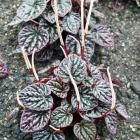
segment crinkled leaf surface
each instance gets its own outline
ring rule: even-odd
[[[70,36],[72,35],[67,35],[65,43],[66,45],[67,51],[70,53],[76,54],[80,54],[81,52],[81,48],[80,43],[77,42],[75,38],[76,37]]]
[[[92,87],[92,86],[94,83],[95,82],[92,77],[88,76],[86,77],[85,78],[82,82],[84,85],[84,86],[88,87]]]
[[[94,24],[92,27],[91,31],[93,35],[92,34],[93,38],[93,41],[94,39],[95,43],[99,44],[100,46],[107,47],[111,47],[109,48],[113,47],[114,48],[115,47],[113,35],[110,31],[111,30],[104,25],[100,24]]]
[[[70,88],[68,84],[62,82],[62,80],[58,77],[56,77],[47,82],[47,84],[50,88],[52,92],[56,95],[61,98],[66,98],[67,96],[67,94]]]
[[[112,100],[112,96],[110,87],[109,87],[108,83],[107,83],[103,80],[101,80],[97,82],[96,83],[93,89],[92,88],[93,94],[98,100],[99,100],[105,103],[107,103],[111,104]]]
[[[116,134],[117,126],[118,122],[117,115],[114,110],[113,112],[110,112],[107,116],[106,114],[105,121],[108,131],[112,134]]]
[[[73,120],[73,116],[70,112],[69,107],[58,107],[52,112],[51,116],[51,120],[50,118],[51,122],[51,125],[56,126],[54,127],[60,128],[69,126],[72,122]]]
[[[33,84],[26,87],[17,94],[18,100],[19,104],[20,104],[29,109],[34,110],[41,111],[42,109],[42,111],[50,109],[53,107],[53,99],[50,94],[51,94],[50,87],[43,83],[38,84],[38,83],[34,84]]]
[[[33,140],[65,140],[65,136],[64,133],[56,131],[57,132],[54,132],[48,128],[47,128],[45,129],[44,129],[40,131],[34,133],[33,136]]]
[[[72,12],[70,13],[63,18],[62,22],[62,26],[64,30],[68,32],[73,34],[77,34],[79,30],[80,26],[80,15],[76,13]]]
[[[91,110],[82,112],[80,112],[80,116],[84,119],[87,120],[91,120],[92,122],[93,119],[100,118],[104,115],[106,114],[109,109],[109,107],[103,104],[99,103],[99,105]]]
[[[7,25],[11,25],[11,26],[19,23],[23,21],[28,22],[26,21],[32,20],[40,16],[45,9],[46,7],[47,1],[45,0],[24,0],[23,2],[17,10],[17,13],[15,17],[12,22]]]
[[[55,25],[49,25],[45,20],[41,20],[39,24],[40,24],[40,28],[41,28],[49,33],[49,43],[47,44],[51,44],[55,42],[59,37],[58,36],[57,29]],[[61,29],[61,33],[63,31],[62,27]]]
[[[85,86],[81,87],[79,90],[80,96],[80,103],[79,107],[80,111],[85,111],[90,110],[98,105],[98,103],[97,99],[93,96],[91,88],[87,87],[83,87]],[[74,93],[71,99],[71,102],[74,108],[76,109],[78,105],[77,99],[75,94]]]
[[[46,9],[45,10],[42,14],[43,18],[45,19],[52,24],[56,23],[55,22],[55,14],[51,6],[47,5]]]
[[[72,4],[71,0],[61,0],[57,1],[58,14],[60,17],[64,17],[67,13],[71,11],[72,5]],[[54,5],[54,0],[52,0],[51,4],[53,9],[54,10],[55,10]]]
[[[74,133],[79,140],[94,140],[96,135],[96,127],[94,123],[86,121],[82,120],[84,121],[79,122],[81,123],[76,123],[74,126]]]
[[[41,129],[45,126],[46,126],[50,118],[51,112],[51,110],[43,111],[45,112],[34,111],[28,110],[24,110],[22,115],[21,118],[20,127],[21,131],[26,132],[32,132],[37,131]]]
[[[58,75],[62,80],[62,81],[67,83],[69,80],[70,79],[69,76],[68,72],[66,67],[68,67],[68,68],[70,71],[74,79],[77,84],[81,82],[82,82],[82,81],[86,75],[86,66],[84,61],[78,56],[74,54],[70,54],[67,58],[63,59],[64,60],[60,63],[57,74],[58,74]]]
[[[37,53],[39,51],[46,46],[49,41],[49,36],[48,31],[41,28],[39,28],[35,26],[27,25],[29,26],[25,26],[19,33],[18,38],[19,46],[22,47],[26,48],[28,53],[28,54],[32,54],[33,49],[36,48]]]
[[[128,114],[124,105],[119,102],[117,102],[116,105],[115,110],[116,108],[116,110],[123,118],[128,119],[130,118]]]

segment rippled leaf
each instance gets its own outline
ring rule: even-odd
[[[97,100],[93,95],[92,90],[88,87],[82,87],[79,89],[80,97],[80,103],[79,107],[80,111],[85,111],[90,110],[98,105],[98,101]],[[75,94],[74,93],[71,99],[71,102],[74,108],[77,109],[78,104],[77,99]]]
[[[84,77],[86,78],[81,82],[85,85],[84,86],[88,87],[92,87],[95,81],[94,81],[92,77],[86,76],[88,77]]]
[[[21,131],[26,132],[32,132],[37,131],[41,129],[46,126],[50,118],[51,112],[50,110],[44,112],[34,111],[28,110],[24,110],[24,111],[21,117],[20,127]]]
[[[70,13],[63,18],[62,22],[62,26],[64,30],[68,32],[73,34],[77,34],[79,30],[80,26],[80,15],[76,13],[72,12]]]
[[[108,131],[112,134],[116,134],[117,126],[118,122],[117,115],[114,111],[110,113],[105,117],[105,121]]]
[[[68,68],[70,71],[74,79],[77,84],[81,82],[82,82],[82,81],[86,75],[86,66],[84,61],[78,56],[74,54],[70,54],[67,58],[63,59],[63,60],[60,64],[58,69],[58,73],[57,71],[59,77],[64,81],[62,82],[66,82],[67,83],[70,79],[69,80],[69,75],[66,67],[68,67]]]
[[[64,17],[67,13],[71,11],[72,7],[72,5],[71,0],[59,0],[57,3],[58,10],[58,14],[60,17]],[[55,9],[54,4],[54,0],[52,0],[52,3],[51,4],[54,11]]]
[[[45,10],[42,15],[44,19],[45,19],[52,24],[56,23],[55,22],[55,14],[51,6],[47,5],[47,6]]]
[[[112,96],[110,87],[109,86],[104,80],[101,80],[97,82],[96,83],[93,89],[93,95],[99,100],[105,103],[107,103],[111,104],[112,100]]]
[[[78,139],[83,140],[94,140],[96,135],[96,127],[94,123],[86,121],[82,120],[84,121],[79,122],[81,123],[76,123],[74,126],[74,133]]]
[[[42,130],[34,133],[33,136],[33,140],[65,140],[65,136],[64,133],[56,131],[57,132],[54,132],[50,129],[48,128],[46,128]]]
[[[45,84],[43,83],[35,83],[37,84],[33,84],[26,87],[17,94],[17,97],[19,104],[29,109],[34,110],[40,111],[51,109],[53,106],[53,99],[50,94],[51,94],[50,88]]]
[[[100,24],[94,24],[94,27],[93,25],[91,31],[93,35],[93,39],[95,42],[96,43],[100,45],[100,46],[107,47],[113,47],[114,48],[115,47],[113,35],[110,31],[111,30],[104,25]]]
[[[46,46],[49,41],[49,34],[47,30],[42,29],[35,26],[27,25],[29,26],[25,26],[19,33],[18,38],[19,46],[22,47],[26,48],[28,53],[28,54],[32,54],[33,49],[36,48],[37,53],[38,52],[43,48]]]
[[[62,82],[62,80],[58,77],[56,77],[47,82],[47,84],[50,88],[52,92],[56,95],[61,98],[66,98],[67,96],[67,94],[70,88],[68,84]]]
[[[51,122],[51,125],[56,126],[54,127],[60,128],[69,126],[72,122],[73,120],[73,116],[70,112],[69,108],[65,107],[58,107],[52,112],[51,116],[51,120],[50,118]]]
[[[17,10],[17,13],[12,22],[7,25],[13,26],[12,25],[18,24],[23,21],[28,22],[26,21],[32,20],[40,16],[45,9],[47,4],[47,1],[45,0],[24,0],[23,2]]]

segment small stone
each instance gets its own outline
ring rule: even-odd
[[[140,80],[136,80],[138,81],[133,81],[131,85],[132,90],[139,95],[140,95]]]

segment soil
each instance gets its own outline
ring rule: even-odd
[[[140,77],[140,9],[136,6],[135,2],[129,1],[127,3],[123,3],[124,5],[124,9],[120,11],[117,11],[110,7],[109,1],[104,0],[98,7],[105,15],[107,24],[112,30],[114,34],[115,38],[116,45],[116,49],[113,50],[103,49],[100,51],[102,52],[99,58],[99,63],[105,65],[105,67],[109,66],[112,73],[116,76],[122,81],[123,85],[119,90],[117,95],[120,100],[125,104],[128,112],[131,118],[127,121],[123,122],[118,126],[118,130],[117,135],[110,139],[117,140],[140,140],[140,94],[137,94],[136,91],[131,88],[135,83],[139,83]],[[23,59],[21,55],[11,55],[11,53],[17,46],[17,34],[20,29],[20,25],[13,28],[6,28],[5,25],[10,22],[15,12],[21,1],[19,0],[0,0],[1,3],[0,8],[0,58],[8,65],[9,73],[8,77],[0,81],[0,140],[20,140],[18,132],[20,132],[16,130],[16,125],[15,121],[11,123],[6,124],[4,120],[5,116],[12,110],[16,107],[16,92],[32,82],[33,78],[27,71]],[[109,135],[105,140],[110,140]],[[17,133],[17,138],[15,135],[15,130]],[[140,86],[136,85],[135,88]]]

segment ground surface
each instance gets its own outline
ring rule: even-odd
[[[118,49],[110,51],[106,50],[102,50],[101,63],[105,63],[105,66],[110,66],[112,73],[122,80],[123,86],[118,94],[118,96],[121,100],[126,106],[131,119],[119,125],[118,132],[114,140],[140,140],[140,81],[140,21],[140,10],[136,7],[135,3],[130,2],[126,4],[124,10],[118,12],[108,7],[108,2],[107,2],[100,5],[99,8],[106,16],[106,21],[113,31],[115,35],[115,39],[117,48]],[[11,124],[6,125],[4,121],[4,117],[16,106],[15,95],[16,97],[16,91],[20,89],[26,85],[32,82],[32,78],[26,71],[25,66],[23,60],[20,55],[12,56],[8,55],[17,47],[17,34],[20,27],[13,28],[9,29],[4,28],[4,25],[8,23],[13,16],[13,14],[16,10],[20,1],[18,0],[0,0],[1,3],[0,8],[0,42],[0,56],[7,64],[10,72],[9,77],[0,81],[0,140],[13,140],[13,133],[15,126]],[[14,138],[16,140],[19,138]]]

